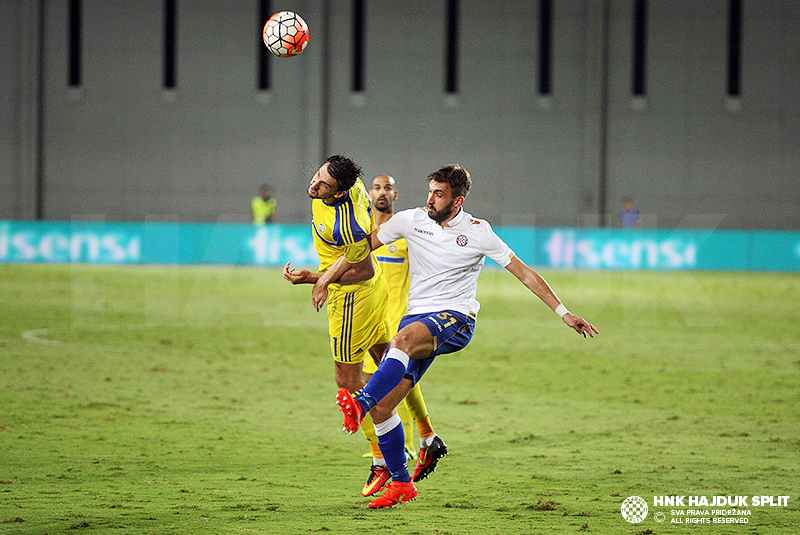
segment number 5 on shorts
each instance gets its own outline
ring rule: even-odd
[[[446,328],[453,324],[458,320],[451,314],[447,312],[442,312],[444,313],[439,313],[438,312],[437,317],[442,320],[448,320],[449,317],[450,319],[443,326],[443,328]]]

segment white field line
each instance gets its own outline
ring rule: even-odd
[[[78,331],[103,332],[146,330],[160,328],[211,328],[218,327],[218,324],[189,324],[185,323],[163,324],[144,323],[142,324],[114,325],[103,325],[68,327],[40,328],[23,331],[20,335],[22,339],[35,344],[49,346],[72,345],[82,345],[112,348],[116,346],[108,346],[101,344],[89,344],[81,342],[66,342],[49,338],[50,336],[68,332],[74,330]],[[265,329],[276,328],[299,328],[315,330],[324,328],[324,326],[310,325],[296,321],[279,321],[277,322],[266,322],[260,325]]]

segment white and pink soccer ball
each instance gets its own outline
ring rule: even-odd
[[[291,57],[299,55],[307,46],[309,39],[309,33],[307,24],[299,15],[290,11],[281,11],[271,16],[267,21],[263,30],[263,40],[268,49],[275,55],[281,57]]]

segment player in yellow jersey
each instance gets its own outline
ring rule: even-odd
[[[408,428],[406,435],[406,451],[413,451],[411,420],[415,421],[420,439],[420,450],[413,478],[415,482],[425,478],[433,472],[439,459],[447,454],[447,447],[440,437],[436,435],[432,427],[420,388],[418,383],[412,389],[397,409],[404,427]],[[390,333],[394,335],[402,318],[407,312],[409,281],[408,251],[405,239],[401,239],[391,244],[383,246],[373,251],[384,272],[389,293],[389,313]],[[388,175],[382,174],[374,178],[369,193],[372,203],[376,229],[394,215],[394,203],[398,196],[395,179]],[[370,419],[366,427],[363,422],[361,428],[369,441],[373,456],[373,467],[362,494],[366,496],[376,493],[375,487],[382,488],[389,482],[390,477],[378,445],[378,439],[374,432],[374,428]],[[365,360],[364,372],[368,379],[378,368],[374,363]]]
[[[275,221],[276,209],[276,201],[271,195],[270,185],[264,183],[260,189],[260,194],[252,199],[251,203],[252,221],[254,225],[262,225],[266,223],[270,223]]]
[[[371,251],[367,238],[373,226],[369,199],[360,177],[360,168],[348,158],[337,154],[328,158],[313,177],[307,192],[312,199],[312,222],[314,242],[320,261],[318,273],[293,269],[288,262],[284,269],[284,277],[293,284],[313,283],[312,302],[318,311],[327,300],[331,351],[334,358],[337,385],[355,391],[364,386],[362,363],[367,354],[379,362],[390,338],[386,309],[388,295],[383,272]],[[322,274],[330,268],[343,256],[352,272],[348,274],[352,283],[345,276],[341,281],[322,288],[315,284]]]
[[[284,278],[293,284],[313,283],[312,302],[318,311],[327,300],[330,345],[335,365],[336,384],[354,393],[365,385],[362,367],[364,362],[379,363],[391,337],[387,315],[388,292],[383,272],[373,255],[367,238],[373,229],[373,222],[368,194],[360,178],[361,170],[351,159],[337,155],[328,158],[313,177],[308,189],[312,202],[314,244],[320,260],[318,272],[312,273],[307,270],[296,270],[287,263],[283,271]],[[322,274],[329,270],[337,261],[344,262],[348,272],[338,283],[322,286],[316,284]]]

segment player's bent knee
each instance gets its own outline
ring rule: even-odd
[[[434,350],[434,339],[427,327],[421,323],[415,323],[406,327],[395,335],[391,342],[391,346],[401,350],[411,358],[423,358],[428,356]]]
[[[381,423],[385,421],[389,418],[395,413],[394,408],[383,405],[379,404],[374,407],[370,410],[370,415],[372,416],[373,422],[377,423]]]

